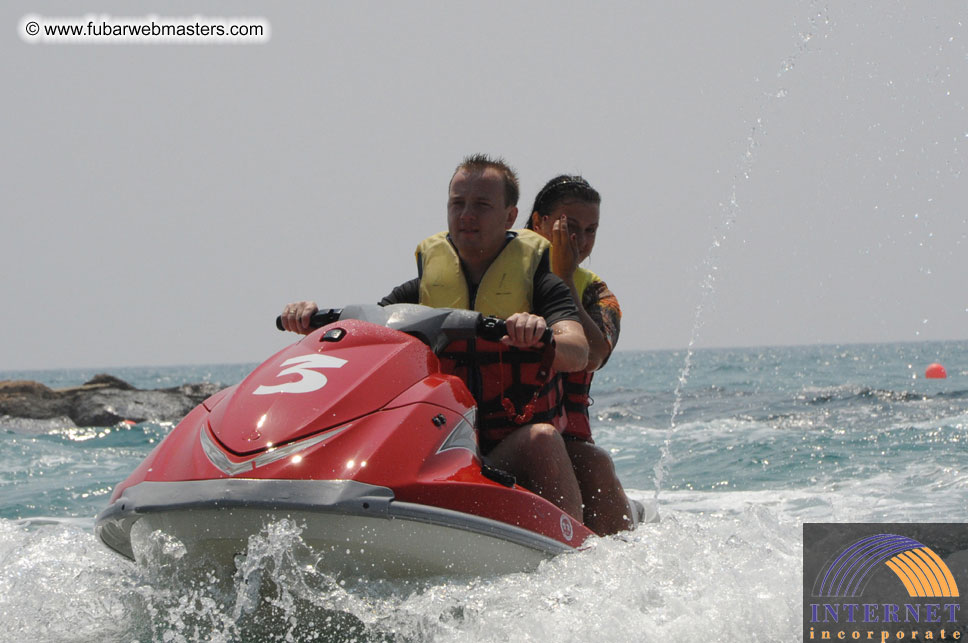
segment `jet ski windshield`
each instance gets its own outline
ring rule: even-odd
[[[445,308],[433,308],[416,304],[395,304],[387,306],[367,305],[354,305],[345,307],[340,315],[340,319],[357,319],[384,326],[411,335],[426,344],[437,354],[453,341],[461,339],[468,339],[488,334],[488,327],[500,326],[500,334],[498,338],[504,334],[503,323],[496,319],[487,321],[479,312],[466,310]],[[490,335],[499,331],[495,328]]]
[[[496,341],[505,334],[504,322],[496,318],[484,317],[481,313],[462,309],[440,308],[433,308],[416,304],[393,304],[388,306],[370,305],[351,305],[344,308],[325,311],[326,319],[320,319],[322,325],[341,319],[355,319],[387,327],[411,335],[426,344],[437,354],[453,341],[478,337]],[[317,325],[317,320],[314,315],[313,325]]]

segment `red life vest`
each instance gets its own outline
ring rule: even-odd
[[[582,371],[563,374],[564,384],[564,394],[563,407],[567,417],[567,426],[564,431],[564,435],[594,444],[592,439],[588,409],[591,403],[590,388],[594,373]]]
[[[442,371],[459,376],[468,386],[478,403],[477,425],[479,446],[484,454],[520,426],[533,423],[550,423],[562,432],[567,422],[561,406],[564,394],[562,380],[551,367],[554,356],[553,344],[544,351],[522,350],[499,343],[477,339],[453,342],[439,355]],[[419,243],[416,255],[421,276],[419,303],[435,307],[472,308],[487,315],[506,318],[517,312],[532,312],[533,280],[542,258],[550,247],[549,242],[529,229],[514,233],[500,253],[490,265],[472,298],[457,251],[444,231]]]
[[[568,422],[561,410],[564,393],[562,377],[550,367],[554,357],[553,343],[543,351],[523,350],[496,342],[475,339],[453,342],[439,355],[442,371],[459,376],[468,386],[478,403],[477,427],[479,444],[482,452],[486,454],[499,442],[520,426],[533,423],[550,423],[562,432]]]

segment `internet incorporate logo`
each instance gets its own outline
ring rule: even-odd
[[[935,552],[914,539],[892,534],[878,534],[858,541],[845,548],[827,568],[822,577],[818,576],[813,595],[817,597],[857,597],[861,595],[873,572],[883,563],[901,580],[910,597],[959,597],[959,589],[948,567]]]
[[[870,524],[854,523],[836,524],[804,523],[804,641],[901,641],[968,640],[964,630],[968,616],[959,588],[959,578],[963,583],[968,574],[968,524]],[[947,561],[959,561],[952,566]]]

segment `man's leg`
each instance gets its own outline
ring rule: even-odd
[[[607,452],[594,444],[578,440],[566,440],[565,445],[579,483],[584,509],[584,522],[587,527],[599,535],[610,535],[632,528],[629,503],[615,471],[613,462]]]
[[[532,424],[521,427],[504,439],[488,453],[488,458],[493,465],[512,473],[520,484],[554,504],[578,520],[582,519],[581,493],[564,441],[555,427],[549,424]]]

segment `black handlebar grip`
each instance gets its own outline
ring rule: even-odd
[[[478,329],[478,335],[483,339],[496,342],[506,335],[506,325],[504,320],[494,317],[482,316],[479,322]]]
[[[319,328],[333,322],[338,320],[343,309],[339,309],[331,308],[332,309],[319,310],[310,317],[310,328]],[[276,321],[276,326],[278,330],[284,330],[281,316],[277,316]]]
[[[484,316],[479,323],[478,334],[481,338],[491,341],[498,341],[507,334],[505,321],[495,317],[490,317]],[[552,342],[553,332],[550,327],[546,327],[540,340],[545,344]]]

